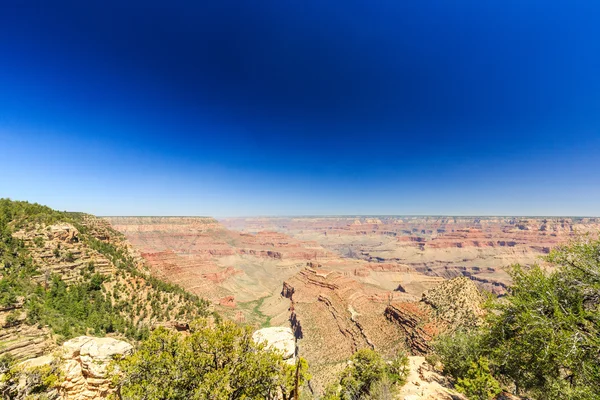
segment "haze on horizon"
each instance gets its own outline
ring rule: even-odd
[[[600,3],[596,1],[567,1],[339,2],[223,1],[194,4],[177,0],[162,4],[150,1],[110,2],[77,2],[7,1],[0,14],[0,140],[0,197],[37,202],[62,210],[82,211],[102,215],[199,215],[222,216],[280,215],[469,215],[600,216]]]

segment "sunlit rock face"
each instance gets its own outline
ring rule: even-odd
[[[111,377],[108,372],[108,366],[116,357],[130,355],[133,351],[133,346],[126,342],[111,338],[103,338],[82,336],[67,341],[53,353],[26,360],[19,364],[20,375],[16,381],[4,385],[4,393],[10,393],[8,398],[20,400],[24,399],[77,400],[106,399],[116,391],[111,385]],[[50,368],[60,372],[61,377],[59,385],[43,393],[36,393],[37,381],[36,377],[40,368]]]
[[[62,352],[64,379],[61,390],[62,398],[66,400],[78,400],[106,398],[113,392],[107,374],[108,365],[115,357],[127,355],[133,352],[132,344],[112,338],[101,338],[82,336],[66,341],[62,347]]]
[[[295,363],[295,352],[296,348],[295,339],[292,329],[289,327],[271,327],[267,328],[263,328],[253,333],[253,340],[258,343],[265,343],[269,349],[270,348],[280,352],[283,356],[284,360],[291,364]]]

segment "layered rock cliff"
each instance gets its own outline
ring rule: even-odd
[[[321,390],[323,385],[335,376],[345,362],[356,350],[367,347],[372,348],[389,355],[394,354],[403,341],[403,332],[397,325],[387,320],[383,314],[388,301],[404,299],[418,300],[413,296],[406,293],[386,291],[362,284],[351,276],[311,263],[306,268],[284,282],[281,295],[289,300],[289,322],[298,340],[299,355],[307,359],[314,376],[312,384],[316,391]]]

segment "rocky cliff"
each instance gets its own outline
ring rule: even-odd
[[[417,301],[416,297],[406,293],[385,291],[372,286],[366,286],[349,275],[324,268],[317,264],[311,263],[306,268],[284,282],[281,293],[289,302],[289,322],[298,340],[299,355],[307,359],[313,374],[313,388],[319,392],[325,383],[332,379],[354,352],[365,347],[376,349],[384,354],[392,355],[403,342],[403,333],[399,326],[387,320],[384,316],[384,311],[388,302],[403,299]]]
[[[164,280],[178,284],[193,293],[205,297],[222,306],[218,311],[239,321],[259,325],[266,323],[269,317],[256,312],[255,308],[260,306],[265,299],[278,293],[282,282],[303,268],[307,261],[323,261],[336,258],[336,255],[314,242],[297,240],[279,232],[264,231],[253,234],[229,230],[212,218],[192,217],[110,217],[105,219],[117,230],[123,233],[149,265],[152,273]]]
[[[433,339],[442,332],[451,331],[464,327],[469,328],[477,326],[482,322],[484,315],[483,305],[484,299],[473,281],[464,277],[459,277],[444,282],[435,287],[424,292],[420,301],[402,302],[393,302],[386,307],[385,314],[387,319],[397,324],[403,330],[406,347],[415,355],[425,355],[431,350],[430,344]]]

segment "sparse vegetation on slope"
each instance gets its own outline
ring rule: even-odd
[[[46,326],[61,340],[84,334],[102,336],[109,333],[116,333],[138,340],[148,336],[149,328],[154,324],[179,319],[190,320],[207,314],[207,302],[175,285],[160,281],[141,270],[141,265],[128,250],[121,235],[100,220],[86,214],[59,212],[37,204],[0,199],[0,311],[11,312],[4,317],[4,326],[19,324]]]

